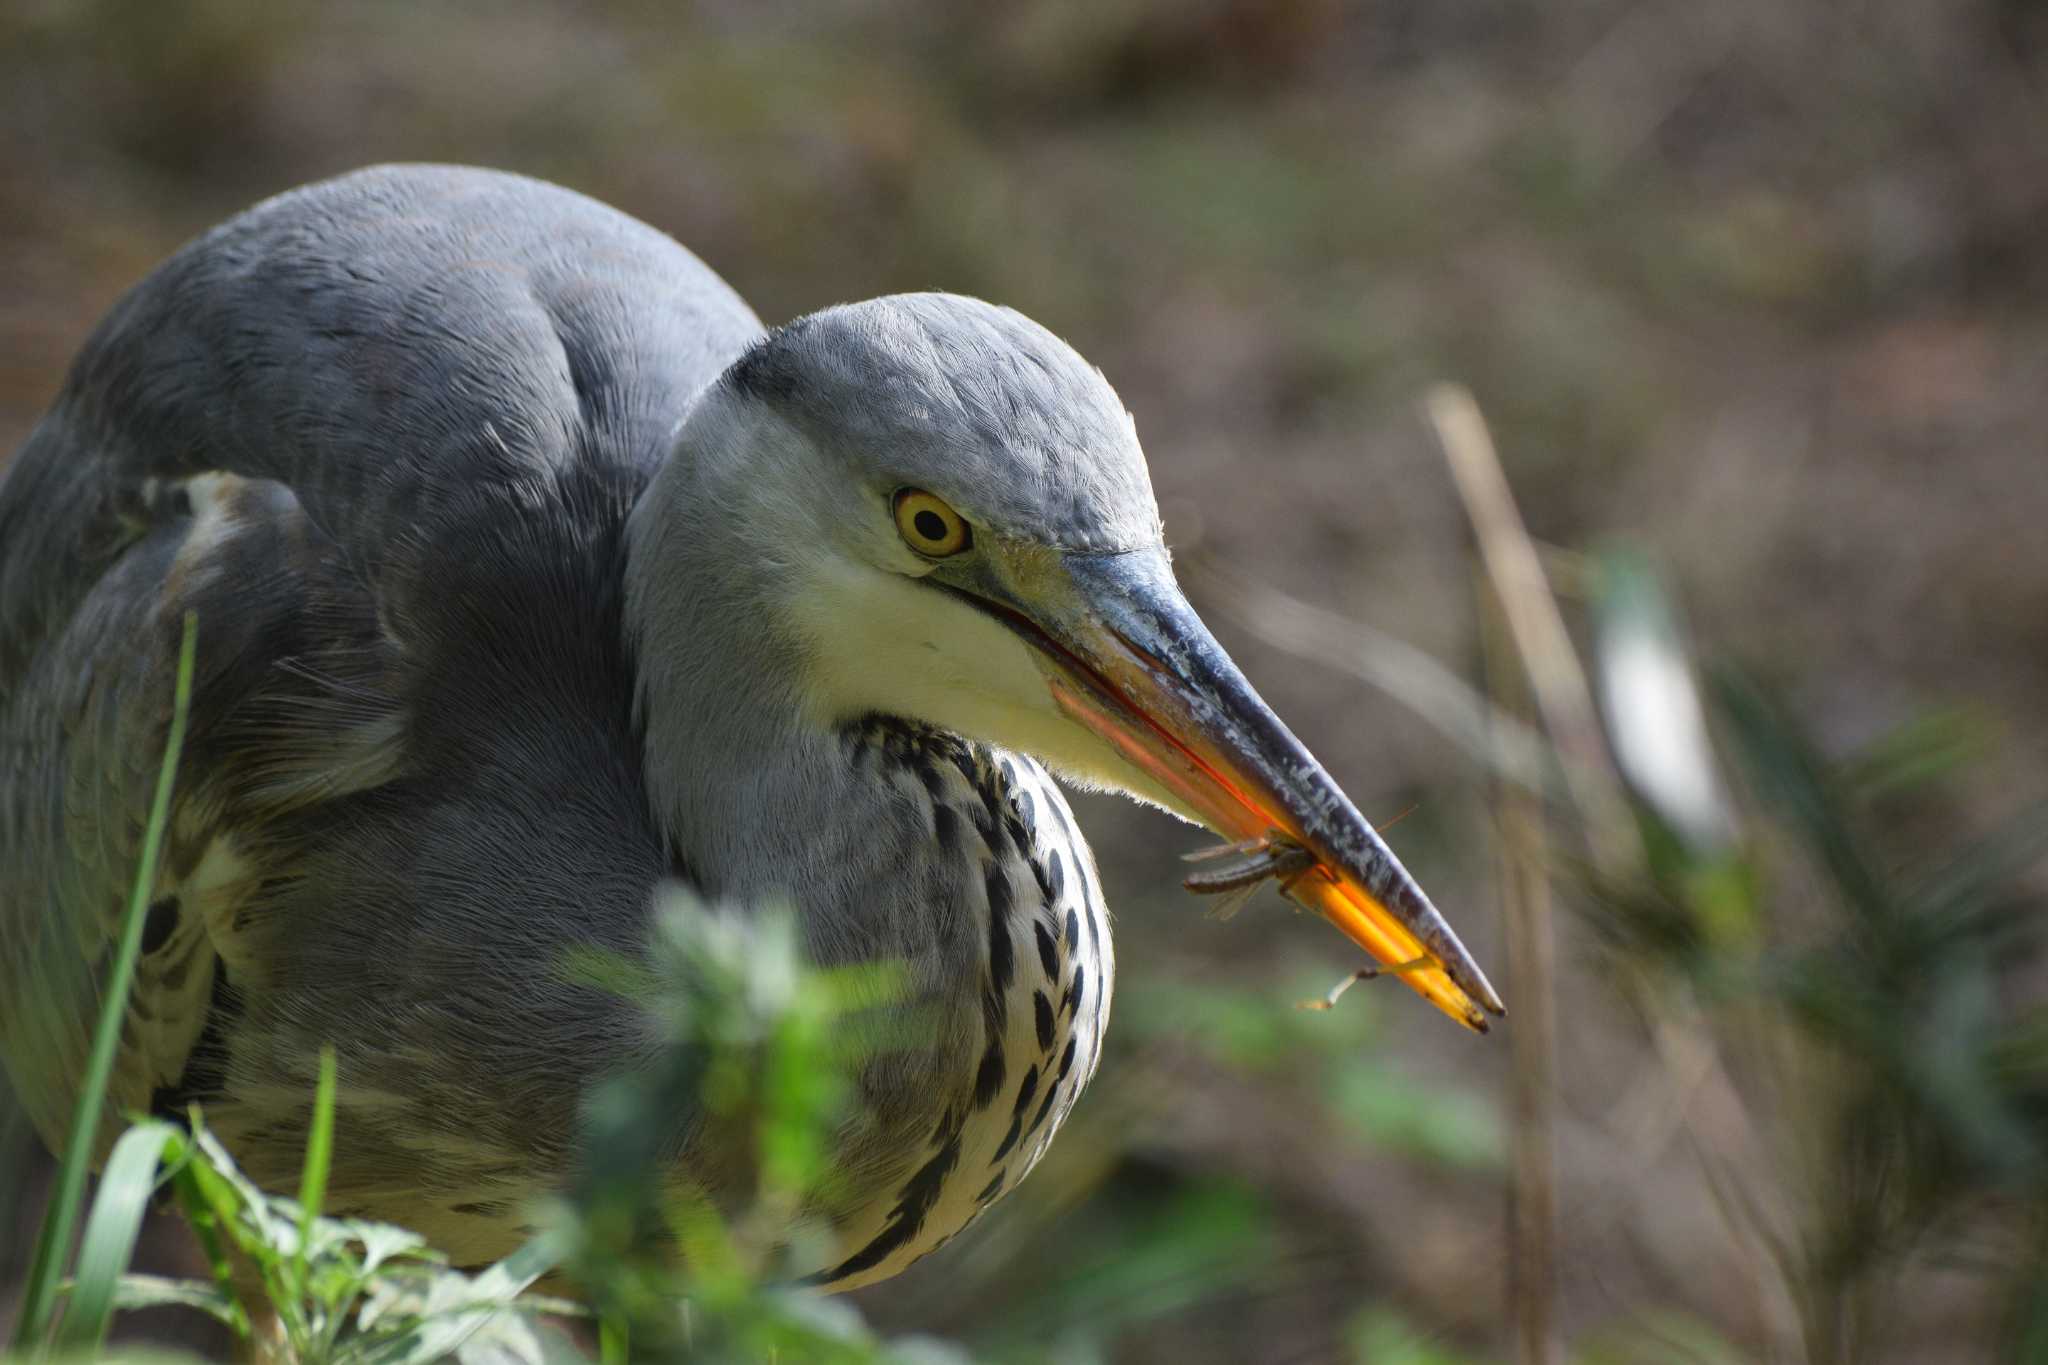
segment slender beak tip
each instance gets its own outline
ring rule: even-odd
[[[1507,1013],[1504,1003],[1484,974],[1468,956],[1460,953],[1457,958],[1443,963],[1446,974],[1478,1008],[1470,1012],[1479,1032],[1486,1032],[1484,1016],[1479,1011],[1503,1019]]]
[[[1223,837],[1265,849],[1270,841],[1312,858],[1320,876],[1296,866],[1281,881],[1288,894],[1328,918],[1345,936],[1385,967],[1427,960],[1430,970],[1402,974],[1409,986],[1473,1032],[1488,1032],[1487,1015],[1504,1016],[1503,1003],[1446,922],[1341,790],[1257,694],[1187,604],[1161,554],[1069,555],[1063,561],[1086,610],[1044,629],[1014,611],[1006,619],[1040,646],[1054,665],[1053,695],[1061,710],[1105,741],[1115,755],[1145,777],[1145,790],[1170,794],[1177,809]],[[1270,863],[1231,871],[1251,884],[1283,872]],[[1224,889],[1212,873],[1195,890]]]
[[[1488,1016],[1504,1017],[1506,1013],[1504,1006],[1488,987],[1483,994],[1467,990],[1463,1008],[1455,1017],[1471,1031],[1476,1034],[1485,1035],[1491,1033],[1492,1023]]]
[[[1504,1003],[1483,975],[1475,973],[1476,979],[1475,983],[1480,990],[1475,999],[1490,1014],[1499,1018],[1506,1018],[1507,1012]]]
[[[1477,1002],[1469,997],[1451,1002],[1432,1000],[1442,1012],[1474,1034],[1485,1035],[1490,1033],[1492,1025],[1488,1015]]]

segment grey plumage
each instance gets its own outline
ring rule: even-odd
[[[1009,534],[1081,551],[1114,552],[1159,544],[1159,516],[1130,416],[1100,373],[1047,330],[1012,310],[973,304],[956,296],[927,294],[831,308],[798,320],[779,332],[775,345],[753,349],[730,373],[731,387],[792,421],[819,447],[872,461],[872,452],[888,451],[888,468],[899,483],[922,486],[941,482],[964,490],[957,507],[978,524],[1001,527]]]
[[[792,901],[814,960],[901,962],[924,1034],[866,1065],[836,1156],[850,1180],[821,1282],[844,1288],[890,1274],[943,1241],[1029,1171],[1097,1065],[1115,964],[1096,868],[1049,774],[1129,792],[1242,839],[1278,828],[1316,862],[1296,879],[1358,944],[1417,960],[1405,979],[1474,1029],[1499,1002],[1420,889],[1218,647],[1175,588],[1134,426],[1104,378],[1050,333],[1012,311],[949,295],[905,295],[823,310],[769,334],[726,284],[670,239],[580,195],[515,176],[449,167],[386,167],[263,203],[176,254],[111,313],[0,484],[0,1054],[45,1138],[63,1136],[166,725],[175,632],[187,609],[200,618],[199,670],[169,849],[113,1088],[120,1110],[198,1101],[259,1182],[294,1179],[320,1046],[341,1055],[333,1206],[410,1223],[463,1261],[508,1251],[529,1200],[570,1177],[577,1099],[593,1079],[643,1065],[653,1044],[634,1006],[563,975],[568,949],[642,950],[657,887],[672,878],[727,906]],[[716,1190],[732,1155],[686,1111],[672,1144],[682,1172]],[[911,504],[960,534],[940,545],[901,520]]]
[[[740,877],[718,845],[751,837],[728,820],[670,832],[648,802],[625,602],[623,523],[696,395],[763,333],[725,285],[674,242],[588,199],[517,177],[447,167],[366,171],[270,201],[188,247],[124,300],[90,340],[62,394],[0,481],[0,973],[0,1049],[36,1124],[54,1141],[65,1127],[167,717],[173,630],[188,606],[203,622],[200,677],[163,893],[184,899],[169,943],[147,958],[114,1093],[120,1108],[198,1097],[259,1179],[289,1180],[319,1042],[341,1045],[345,1083],[336,1204],[406,1218],[468,1258],[498,1254],[516,1234],[503,1211],[565,1176],[581,1087],[643,1046],[641,1024],[620,1002],[561,980],[559,955],[571,943],[638,951],[652,887],[671,873],[739,898],[801,890],[821,958],[904,955],[966,1005],[927,1069],[981,1056],[983,934],[930,935],[931,905],[985,901],[985,870],[927,853],[941,796],[896,783],[877,807],[844,735],[805,732],[813,768],[760,794],[791,843],[787,862]],[[978,305],[969,332],[994,351],[1017,336],[1064,364],[1057,342]],[[747,694],[725,683],[676,719],[697,728]],[[997,438],[988,407],[955,390],[978,441]],[[886,1187],[915,1156],[891,1151],[870,1175]],[[719,670],[715,631],[693,651],[703,671]],[[780,360],[761,347],[747,368],[759,380]],[[1011,385],[1000,400],[1028,413],[1029,393]],[[901,878],[918,899],[876,894]],[[1027,884],[1015,929],[1029,942]],[[209,854],[218,886],[194,885]],[[948,320],[921,303],[922,328]]]

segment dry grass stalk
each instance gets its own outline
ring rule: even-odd
[[[1495,796],[1510,996],[1516,1003],[1515,1027],[1509,1031],[1512,1052],[1511,1105],[1513,1142],[1510,1223],[1509,1297],[1515,1328],[1515,1358],[1522,1365],[1555,1365],[1563,1351],[1556,1319],[1557,1212],[1553,1105],[1556,1091],[1554,930],[1543,805],[1539,796],[1511,781],[1497,781]],[[1531,706],[1527,684],[1513,655],[1501,609],[1488,597],[1482,631],[1487,677],[1497,708],[1510,719],[1525,722]]]
[[[1333,667],[1377,689],[1432,726],[1487,768],[1536,791],[1544,789],[1553,769],[1544,739],[1532,726],[1503,715],[1457,673],[1409,642],[1310,604],[1257,581],[1249,572],[1197,559],[1185,570],[1208,604],[1261,641],[1292,656]]]
[[[1471,393],[1460,385],[1442,384],[1429,391],[1425,406],[1474,529],[1485,568],[1528,676],[1542,720],[1564,762],[1566,782],[1583,821],[1595,867],[1609,872],[1625,864],[1631,824],[1587,681],[1535,547],[1520,516],[1484,420]]]

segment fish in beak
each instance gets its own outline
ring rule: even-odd
[[[1071,718],[1092,731],[1172,799],[1175,806],[1227,840],[1287,842],[1307,851],[1281,883],[1288,895],[1320,912],[1351,940],[1452,1018],[1479,1033],[1505,1008],[1482,972],[1426,895],[1338,786],[1256,693],[1181,594],[1162,550],[1141,550],[1114,554],[1066,553],[1060,565],[1072,591],[1056,620],[1034,620],[1013,606],[994,602],[995,614],[1039,649],[1055,701]]]

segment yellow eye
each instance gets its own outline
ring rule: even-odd
[[[930,493],[916,489],[902,489],[895,495],[894,516],[899,533],[910,547],[927,557],[940,558],[950,556],[968,548],[972,539],[970,527],[948,504]]]

